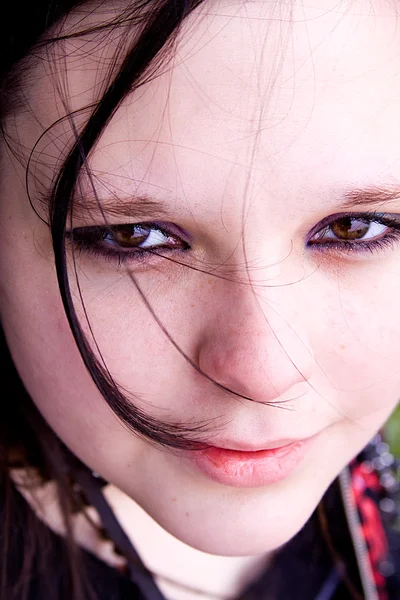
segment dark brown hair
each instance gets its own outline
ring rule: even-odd
[[[6,118],[23,105],[23,81],[39,56],[46,56],[55,42],[69,36],[82,36],[98,31],[112,31],[119,28],[125,32],[120,41],[125,53],[121,66],[106,84],[104,96],[91,108],[91,114],[83,130],[75,135],[70,151],[60,168],[54,184],[48,195],[48,220],[52,235],[55,261],[61,296],[72,331],[85,363],[94,381],[111,407],[136,433],[163,445],[190,446],[190,430],[160,423],[134,409],[119,391],[107,369],[93,355],[79,325],[71,299],[65,257],[65,228],[71,201],[78,175],[96,141],[126,95],[153,76],[159,63],[167,57],[183,20],[202,0],[138,0],[127,4],[124,9],[111,20],[64,35],[61,27],[64,17],[73,9],[85,10],[85,3],[68,0],[37,0],[21,8],[17,2],[11,3],[8,17],[2,16],[0,36],[0,114],[2,118],[3,142],[15,153],[15,149],[5,126]],[[27,393],[14,365],[4,334],[0,331],[0,367],[5,394],[0,429],[0,600],[27,599],[34,566],[40,570],[45,588],[38,593],[39,597],[81,600],[94,596],[78,560],[79,551],[72,538],[70,515],[81,508],[85,500],[73,493],[73,470],[77,460],[46,423]],[[52,537],[44,533],[32,511],[22,500],[10,476],[11,469],[34,467],[42,481],[56,480],[66,531],[64,552],[68,575],[61,590],[59,577],[47,562]],[[23,556],[18,556],[22,547],[16,547],[17,529],[23,536]],[[88,13],[93,10],[93,3],[86,7]],[[108,3],[99,2],[97,8]]]

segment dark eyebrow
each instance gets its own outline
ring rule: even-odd
[[[391,201],[400,200],[400,182],[387,185],[381,185],[377,186],[373,185],[364,187],[358,187],[346,190],[343,196],[345,200],[340,206],[341,209],[347,210],[361,206],[377,206]]]
[[[143,194],[125,198],[111,197],[99,199],[91,195],[85,196],[75,196],[72,205],[73,216],[83,219],[93,214],[98,218],[104,212],[105,217],[125,217],[140,220],[158,220],[162,218],[167,218],[171,216],[165,208],[165,203],[147,195]],[[344,200],[338,208],[345,210],[350,210],[360,206],[375,207],[393,201],[400,200],[400,182],[384,185],[372,185],[364,187],[349,188],[341,195]]]
[[[93,196],[78,196],[74,197],[71,205],[73,217],[78,217],[83,219],[88,216],[94,215],[98,218],[104,213],[105,217],[124,217],[147,220],[164,218],[168,216],[168,212],[165,209],[165,203],[146,195],[136,195],[133,197],[123,198],[114,197],[102,198],[100,199]]]

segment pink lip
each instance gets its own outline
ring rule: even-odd
[[[278,482],[286,477],[294,470],[304,457],[310,438],[293,442],[279,447],[255,451],[243,451],[214,447],[195,452],[189,457],[196,467],[211,480],[225,485],[237,487],[259,487]]]

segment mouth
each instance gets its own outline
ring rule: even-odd
[[[303,459],[314,438],[308,438],[303,440],[275,442],[273,447],[256,450],[247,450],[227,448],[212,446],[207,449],[193,452],[188,457],[197,470],[211,480],[224,485],[236,487],[247,487],[251,488],[265,486],[283,480],[293,472]]]

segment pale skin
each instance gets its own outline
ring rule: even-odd
[[[313,8],[294,3],[292,14],[279,3],[205,4],[185,24],[172,62],[160,77],[126,99],[89,158],[98,196],[105,204],[113,197],[114,207],[106,216],[115,225],[153,221],[174,224],[189,234],[190,250],[179,256],[174,248],[166,255],[198,270],[160,258],[122,264],[82,252],[77,256],[79,281],[96,339],[114,378],[143,410],[164,421],[199,422],[213,418],[220,424],[208,434],[213,445],[239,444],[260,448],[271,440],[300,439],[316,436],[301,464],[284,480],[264,487],[239,489],[210,481],[178,453],[162,450],[128,431],[113,415],[87,374],[71,336],[58,293],[48,227],[39,220],[29,204],[24,186],[24,167],[7,154],[2,163],[0,215],[0,315],[18,369],[35,403],[59,436],[87,464],[111,483],[108,492],[123,524],[151,570],[214,593],[235,594],[274,550],[293,537],[307,520],[330,483],[385,422],[397,404],[400,390],[400,325],[397,300],[400,294],[400,238],[376,250],[352,252],[307,243],[326,217],[351,213],[388,213],[400,221],[399,164],[400,35],[393,6],[385,2],[338,4],[326,1]],[[42,131],[65,113],[52,75],[39,62],[29,94],[30,109],[15,116],[20,140],[29,150]],[[75,41],[76,57],[68,46],[67,74],[70,110],[79,108],[96,99],[99,70],[110,45],[79,62],[79,43]],[[255,401],[241,400],[216,387],[187,363],[160,329],[125,272],[131,270],[157,316],[180,347],[210,378]],[[71,136],[68,123],[50,133],[39,149],[49,157],[36,183],[46,187],[49,168]],[[364,193],[355,208],[342,208],[354,190],[388,187],[394,192],[391,199]],[[94,209],[74,217],[73,227],[103,226],[102,218]],[[388,228],[374,222],[366,236],[386,237]],[[139,208],[138,195],[160,202],[159,208]],[[83,173],[80,188],[84,200],[89,194],[88,179]],[[265,404],[285,401],[289,411]],[[71,288],[76,295],[76,284],[71,270]]]

